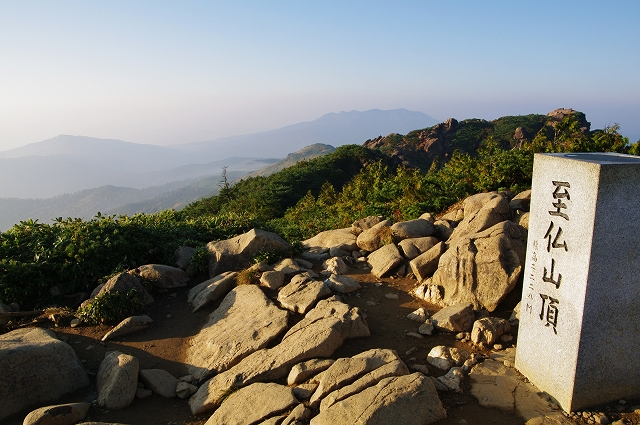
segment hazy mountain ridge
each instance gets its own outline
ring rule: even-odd
[[[267,176],[282,170],[295,164],[300,161],[312,159],[333,152],[337,149],[331,145],[321,144],[314,144],[304,148],[297,152],[288,154],[286,158],[268,166],[246,174],[243,178],[248,178],[258,176]]]

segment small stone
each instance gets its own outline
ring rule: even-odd
[[[179,382],[176,387],[176,393],[179,398],[184,399],[188,398],[189,397],[195,393],[198,389],[198,387],[186,382]]]
[[[389,294],[385,294],[385,298],[395,300],[399,299],[399,298],[398,294],[392,293],[387,293]]]
[[[493,347],[494,350],[502,350],[504,348],[502,344],[494,344]]]
[[[70,325],[73,329],[74,328],[78,327],[81,323],[80,319],[76,318],[75,318],[71,320]]]
[[[413,332],[407,332],[406,335],[407,336],[420,339],[424,339],[424,336],[419,333]]]
[[[621,399],[617,402],[621,405],[626,405],[627,402],[625,401],[627,400]]]
[[[432,335],[434,329],[434,325],[430,319],[428,319],[419,327],[418,332],[423,335]]]
[[[505,334],[500,337],[500,341],[504,343],[509,343],[513,340],[513,336],[511,335]]]
[[[419,323],[423,323],[428,319],[429,315],[423,307],[418,308],[418,309],[407,315],[407,318],[411,320]]]
[[[171,314],[168,314],[165,316],[167,319],[171,319],[172,317],[172,315]]]

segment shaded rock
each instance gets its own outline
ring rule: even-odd
[[[413,238],[405,239],[399,242],[398,245],[404,255],[407,259],[411,260],[426,252],[438,243],[438,239],[432,235],[427,237]]]
[[[137,291],[145,305],[149,305],[153,302],[153,298],[141,284],[137,278],[129,273],[123,272],[109,279],[105,284],[101,286],[99,290],[91,294],[91,299],[95,298],[95,297],[104,293],[111,293],[109,294],[118,293],[125,294],[134,288]]]
[[[341,275],[349,273],[349,268],[341,257],[333,257],[324,261],[323,266],[324,269],[336,275]]]
[[[213,414],[206,423],[206,425],[230,425],[253,424],[258,423],[272,416],[279,415],[293,406],[299,403],[294,396],[291,388],[281,385],[273,383],[254,383],[231,394],[225,401]]]
[[[445,220],[438,220],[434,222],[434,235],[438,240],[443,241],[447,241],[451,236],[453,232],[454,228],[449,221]]]
[[[313,408],[318,405],[321,399],[331,392],[347,384],[351,383],[361,376],[390,362],[400,360],[399,356],[394,350],[384,349],[372,349],[359,354],[350,358],[338,358],[322,375],[318,387],[310,400],[310,404]]]
[[[321,248],[312,248],[311,250],[303,251],[300,256],[304,259],[310,262],[317,263],[321,263],[325,260],[331,257],[329,251]]]
[[[369,229],[385,219],[381,216],[369,216],[362,219],[356,220],[352,225],[350,230],[354,235],[358,236],[364,231]]]
[[[427,362],[432,365],[442,370],[447,370],[454,366],[462,366],[469,357],[470,355],[468,351],[456,347],[434,346],[427,355]]]
[[[394,223],[391,227],[393,236],[396,241],[400,241],[411,238],[420,238],[432,236],[434,232],[434,225],[427,220],[426,220],[420,218],[418,219]]]
[[[277,299],[283,307],[291,311],[303,314],[307,313],[320,299],[327,297],[331,295],[331,290],[321,281],[314,280],[306,277],[296,276],[290,282],[279,291]]]
[[[510,210],[520,210],[527,213],[530,209],[531,193],[530,189],[519,193],[513,197],[509,203]]]
[[[331,291],[341,293],[348,293],[353,292],[362,288],[359,282],[351,277],[333,274],[329,278],[324,281],[326,285]]]
[[[432,334],[434,330],[434,325],[431,319],[427,319],[424,323],[419,326],[418,332],[422,335],[428,335],[428,336],[432,335]]]
[[[186,286],[189,281],[189,279],[185,271],[180,268],[172,267],[166,265],[156,264],[149,264],[138,267],[135,271],[139,276],[142,279],[152,282],[157,289],[171,289]]]
[[[359,248],[370,252],[375,251],[387,244],[393,242],[391,227],[391,221],[385,220],[362,232],[357,238],[356,243]]]
[[[266,297],[259,287],[252,285],[242,285],[233,289],[224,299],[218,308],[210,314],[207,321],[199,332],[191,339],[187,354],[187,363],[189,367],[189,373],[199,381],[214,372],[221,372],[236,364],[243,358],[255,351],[264,347],[287,328],[288,312],[280,309],[270,300]]]
[[[337,348],[341,346],[345,339],[369,336],[369,329],[359,310],[334,299],[320,300],[316,307],[307,313],[303,319],[292,327],[285,335],[280,343],[273,348],[258,350],[231,368],[215,376],[201,386],[197,392],[188,401],[193,414],[198,414],[216,407],[230,389],[243,387],[252,383],[279,379],[286,376],[291,366],[304,360],[321,357],[330,357]]]
[[[468,305],[460,304],[456,304],[444,308],[432,315],[431,319],[437,328],[455,332],[466,332],[471,331],[474,321],[474,314],[472,309]]]
[[[409,370],[403,361],[398,358],[380,366],[358,378],[355,382],[341,387],[330,393],[323,398],[320,404],[320,411],[325,410],[337,402],[360,392],[367,388],[375,385],[382,379],[393,376],[400,376],[409,374]]]
[[[400,265],[404,260],[395,244],[388,244],[373,252],[368,257],[368,263],[372,266],[371,273],[379,278],[385,275]]]
[[[435,222],[435,218],[434,217],[431,213],[427,212],[424,212],[419,218],[419,219],[423,219],[428,221],[433,224]]]
[[[481,344],[492,345],[505,333],[510,331],[511,327],[509,322],[504,319],[496,317],[485,317],[474,322],[473,328],[471,334],[471,341],[476,344]]]
[[[307,421],[311,418],[312,414],[311,410],[307,408],[304,404],[300,404],[295,407],[282,423],[282,425],[293,425],[307,423],[302,421]]]
[[[153,393],[151,390],[143,388],[137,388],[136,390],[135,397],[139,399],[144,399],[150,397]]]
[[[437,270],[440,258],[446,250],[446,246],[444,242],[439,242],[427,251],[410,261],[410,266],[419,283],[433,274]]]
[[[521,273],[526,245],[526,230],[510,221],[504,221],[480,233],[470,235],[458,239],[440,258],[437,269],[430,282],[443,290],[441,306],[463,303],[472,304],[475,309],[485,308],[489,311],[493,311],[504,298],[515,286]]]
[[[351,228],[345,228],[341,229],[329,230],[320,233],[313,237],[302,242],[302,246],[307,250],[314,248],[319,248],[328,251],[329,249],[334,247],[346,251],[352,251],[357,249],[357,245],[356,242],[357,236],[351,232]]]
[[[266,287],[270,289],[277,289],[283,286],[284,282],[285,274],[281,271],[266,271],[261,274],[260,280],[260,285]]]
[[[198,388],[195,386],[186,382],[178,382],[177,386],[176,387],[176,394],[179,398],[183,399],[187,399],[188,398],[196,392]]]
[[[294,394],[298,400],[308,400],[312,396],[316,389],[319,383],[303,383],[293,388]]]
[[[25,418],[22,425],[71,425],[83,420],[86,416],[91,405],[90,403],[72,403],[43,407],[30,412]]]
[[[89,380],[84,369],[75,352],[68,344],[57,339],[54,332],[38,328],[23,328],[0,335],[0,368],[2,379],[0,387],[0,420],[31,406],[39,405],[56,400],[76,390],[89,385]]]
[[[449,245],[454,245],[456,241],[465,236],[481,232],[493,226],[510,218],[509,204],[507,200],[496,192],[491,192],[487,193],[480,193],[466,198],[463,202],[464,214],[464,218],[456,227],[448,241]]]
[[[151,390],[155,393],[168,398],[172,398],[177,396],[176,389],[179,382],[178,379],[165,370],[159,369],[147,369],[138,371],[140,379],[145,385],[145,387]]]
[[[177,267],[186,271],[190,264],[191,258],[196,250],[195,248],[183,246],[176,249],[174,253],[174,260]]]
[[[292,367],[287,379],[287,384],[290,386],[303,383],[313,376],[329,368],[335,361],[331,359],[314,359],[299,363]]]
[[[149,316],[145,315],[139,316],[133,316],[125,319],[116,326],[113,329],[103,336],[102,341],[110,340],[118,337],[124,335],[147,329],[153,321]]]
[[[193,307],[193,312],[195,312],[226,295],[236,283],[237,272],[225,272],[211,279],[205,281],[195,286],[188,291],[187,296],[187,300]]]
[[[259,229],[253,229],[248,232],[230,239],[216,242],[208,242],[207,247],[209,253],[208,260],[209,276],[214,277],[221,273],[228,271],[235,271],[247,268],[250,264],[254,256],[260,252],[279,251],[286,251],[289,247],[289,243],[276,234]]]
[[[460,367],[452,367],[446,374],[437,378],[448,390],[459,392],[463,392],[460,386],[464,380],[464,374]]]
[[[139,368],[139,361],[135,357],[116,351],[107,351],[105,356],[98,369],[96,377],[97,403],[100,407],[111,410],[117,410],[125,408],[131,404],[136,394]]]
[[[338,402],[325,410],[311,420],[310,425],[333,425],[337,424],[372,425],[386,425],[390,424],[417,425],[431,424],[446,417],[446,412],[438,396],[434,385],[430,379],[419,373],[382,379],[377,385],[367,388],[361,392]]]

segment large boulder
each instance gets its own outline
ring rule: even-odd
[[[385,220],[364,231],[358,235],[356,243],[359,248],[366,251],[374,251],[389,243],[393,242],[391,227],[391,221]]]
[[[405,239],[398,243],[398,246],[404,255],[407,259],[411,260],[426,252],[438,243],[438,239],[433,236],[427,236],[429,237],[411,238]]]
[[[96,377],[97,403],[100,407],[111,410],[123,409],[132,403],[136,394],[139,368],[139,361],[133,356],[116,351],[108,351],[100,365]]]
[[[391,226],[392,233],[395,240],[399,241],[411,238],[419,238],[431,236],[434,232],[434,226],[430,221],[420,218],[396,223]]]
[[[91,299],[95,298],[95,297],[104,293],[108,293],[112,294],[116,293],[125,294],[134,288],[137,291],[145,305],[153,303],[153,298],[143,286],[137,278],[131,274],[124,272],[111,278],[103,285],[98,286],[91,295]]]
[[[230,395],[221,406],[221,407],[214,412],[205,425],[226,425],[259,424],[266,419],[283,413],[299,403],[293,394],[293,390],[289,387],[273,383],[254,383]]]
[[[435,387],[431,380],[420,373],[416,372],[410,375],[384,378],[377,385],[367,388],[359,393],[333,404],[311,420],[310,425],[333,425],[337,424],[374,425],[402,424],[407,425],[424,425],[433,423],[446,417],[446,412],[439,398]]]
[[[404,259],[395,244],[391,243],[384,246],[371,253],[368,257],[368,262],[371,266],[371,273],[379,278],[389,273],[403,263]]]
[[[488,192],[470,196],[463,201],[464,214],[464,218],[455,228],[448,241],[449,245],[454,245],[456,241],[465,236],[481,232],[503,221],[510,219],[510,212],[508,200],[496,192]]]
[[[271,301],[267,298],[259,287],[252,285],[241,285],[232,290],[224,299],[218,308],[210,314],[207,321],[199,332],[191,339],[187,354],[187,363],[189,367],[189,372],[198,380],[210,376],[212,372],[221,372],[236,364],[242,359],[255,351],[264,347],[287,328],[288,312],[280,309]]]
[[[135,272],[141,279],[152,282],[156,288],[163,289],[170,289],[187,286],[189,279],[185,271],[179,268],[158,264],[149,264],[138,267]]]
[[[443,289],[441,305],[466,304],[472,304],[475,309],[485,308],[489,311],[494,311],[498,305],[515,286],[521,273],[525,258],[526,240],[527,235],[525,229],[510,221],[503,221],[482,232],[468,235],[460,238],[441,256],[436,270],[431,280],[431,285]]]
[[[54,332],[38,328],[26,328],[12,331],[0,336],[0,369],[2,377],[2,385],[0,385],[0,420],[31,406],[42,405],[56,400],[67,394],[89,385],[89,379],[74,350],[67,344],[57,339]]]
[[[356,243],[357,236],[351,232],[351,228],[343,228],[341,229],[337,229],[324,231],[311,238],[304,241],[302,243],[303,248],[308,249],[317,249],[328,250],[332,248],[337,248],[346,251],[352,251],[358,249]]]
[[[272,381],[285,377],[292,366],[302,361],[314,358],[330,357],[342,344],[345,339],[370,336],[369,329],[358,308],[350,306],[334,299],[323,300],[287,332],[280,343],[274,347],[256,351],[229,369],[215,376],[201,386],[197,392],[188,401],[193,414],[197,414],[213,409],[221,403],[227,393],[235,388],[240,388],[256,382]]]
[[[207,248],[209,252],[208,261],[209,277],[214,277],[223,272],[243,269],[249,266],[252,259],[255,255],[261,252],[280,251],[284,251],[289,248],[289,244],[277,234],[259,229],[253,229],[248,232],[233,238],[226,240],[208,243]]]

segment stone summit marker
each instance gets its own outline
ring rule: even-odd
[[[640,397],[640,228],[640,157],[611,153],[577,153],[573,154],[535,154],[528,241],[515,366],[535,385],[554,398],[565,411],[573,411],[621,399]]]

